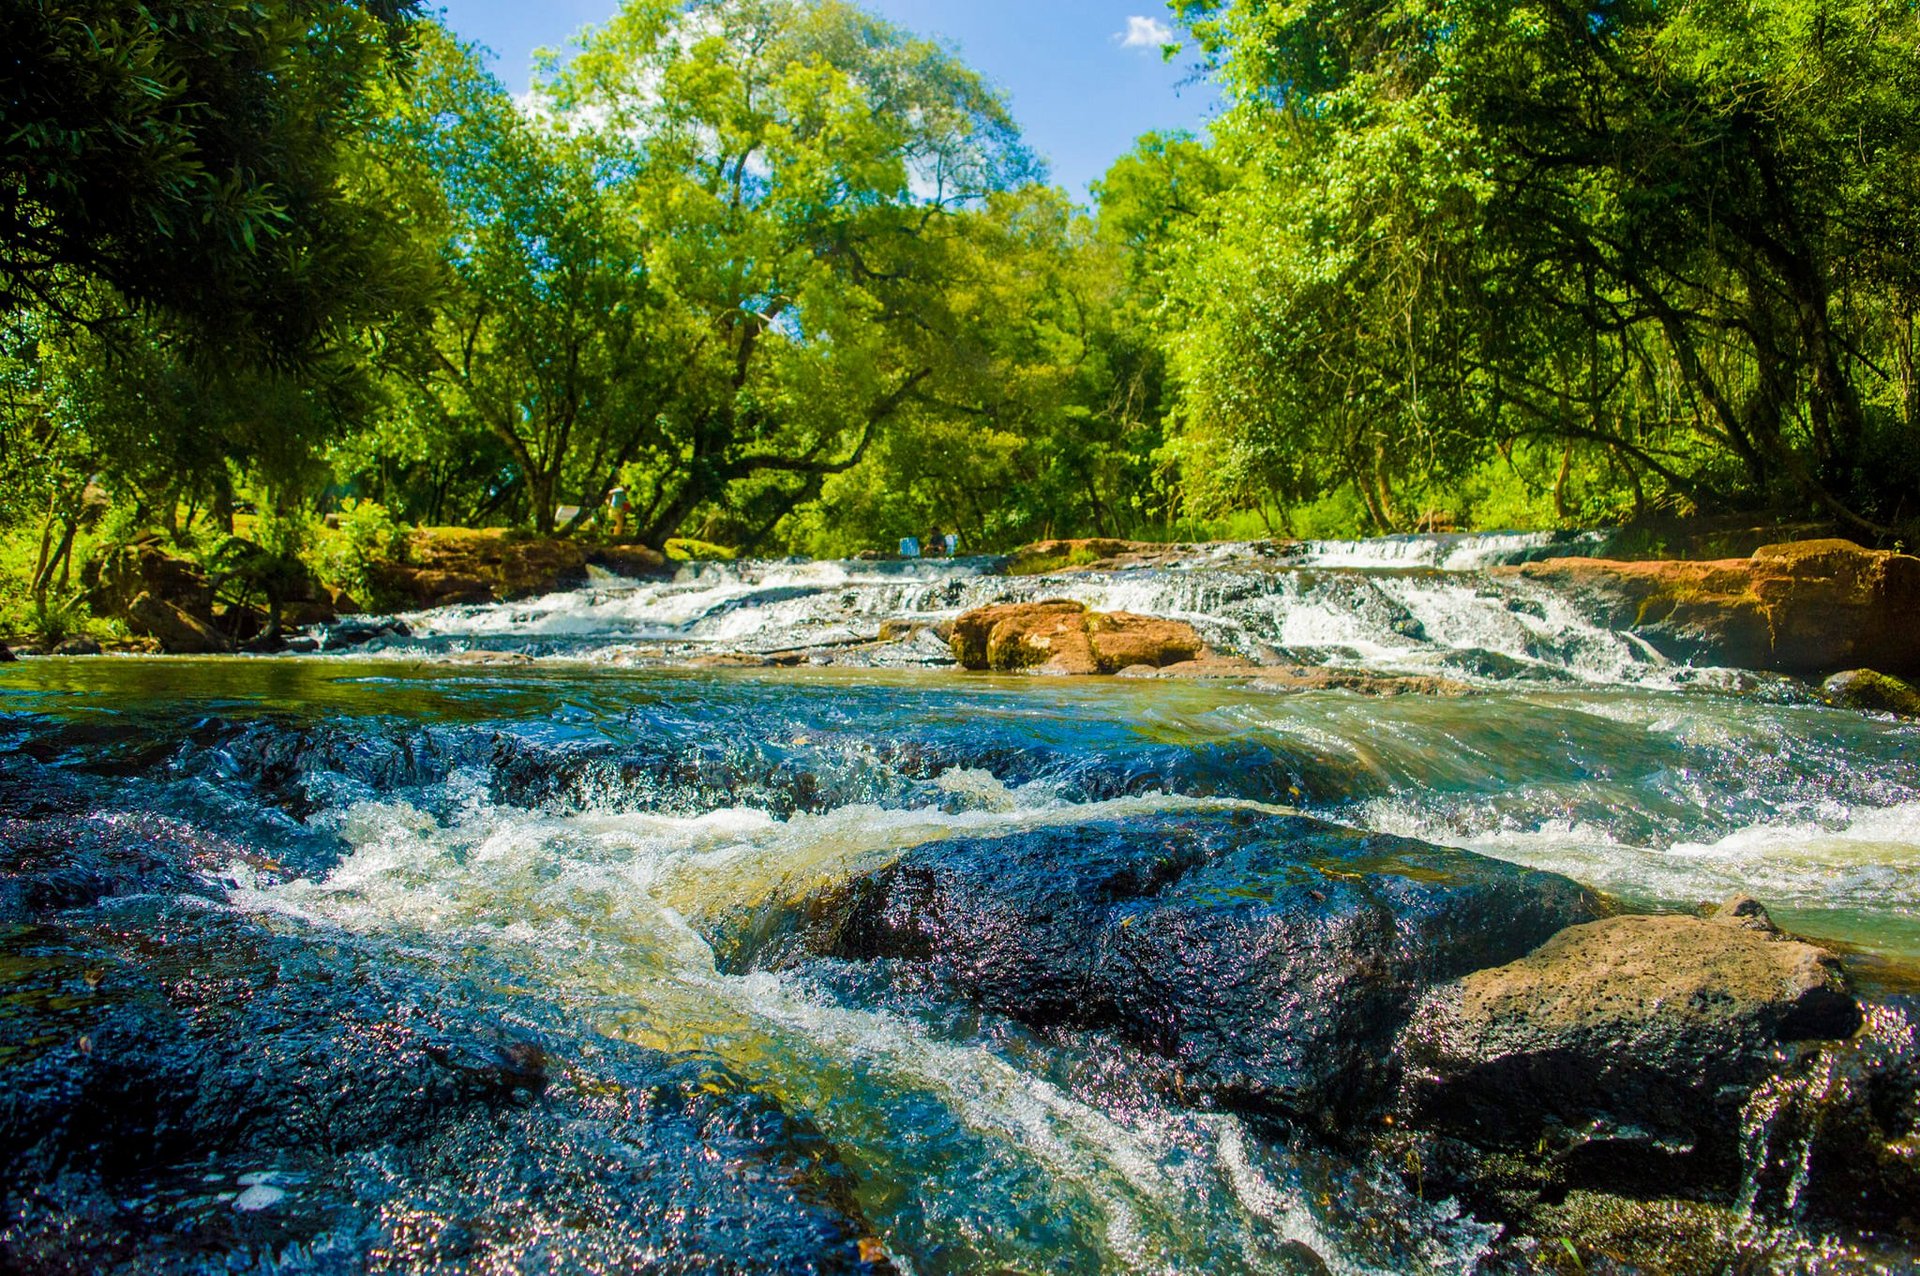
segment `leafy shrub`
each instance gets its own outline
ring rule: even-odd
[[[337,529],[331,529],[322,536],[319,554],[319,569],[323,579],[341,588],[363,602],[370,602],[380,591],[379,568],[397,562],[403,543],[404,532],[387,507],[375,501],[349,500],[342,504]]]

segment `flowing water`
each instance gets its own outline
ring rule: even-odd
[[[84,793],[91,820],[169,820],[233,854],[212,868],[230,909],[436,967],[587,1031],[666,1051],[708,1054],[815,1123],[857,1179],[857,1203],[904,1271],[1298,1271],[1409,1271],[1471,1270],[1492,1229],[1310,1148],[1263,1136],[1230,1114],[1182,1107],[1067,1040],[1045,1040],[991,1015],[884,994],[854,974],[731,972],[712,944],[732,924],[932,842],[1240,804],[1292,809],[1558,871],[1640,907],[1684,909],[1750,890],[1789,928],[1846,945],[1866,982],[1901,983],[1920,955],[1920,726],[1822,708],[1784,682],[1672,666],[1627,637],[1593,627],[1565,600],[1488,565],[1538,554],[1539,542],[1426,542],[1377,548],[1320,545],[1286,559],[1236,552],[1184,567],[1010,580],[985,563],[743,565],[693,569],[671,583],[613,582],[525,604],[409,616],[410,633],[335,658],[31,661],[0,670],[0,753],[15,809],[56,788]],[[875,646],[881,622],[936,622],[984,602],[1054,597],[1193,620],[1217,647],[1267,659],[1464,678],[1476,694],[1449,698],[1279,691],[1237,681],[1006,679],[937,668],[941,646],[921,631]],[[700,652],[805,651],[823,667],[736,670],[657,667]]]

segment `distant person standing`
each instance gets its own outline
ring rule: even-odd
[[[628,495],[623,486],[616,486],[608,493],[607,502],[612,519],[612,529],[615,537],[624,538],[627,534],[627,524],[629,504]]]
[[[946,537],[936,525],[929,533],[924,542],[925,552],[929,557],[943,555],[946,550]]]

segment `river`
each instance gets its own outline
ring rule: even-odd
[[[1544,553],[1542,539],[1429,539],[1384,545],[1315,545],[1278,561],[1251,553],[1130,572],[1008,579],[987,563],[710,565],[663,584],[597,579],[589,589],[523,604],[412,615],[403,634],[335,653],[282,658],[29,660],[0,670],[0,807],[16,837],[36,819],[103,831],[141,826],[191,847],[196,899],[280,937],[346,945],[376,967],[427,971],[480,999],[482,1015],[704,1060],[819,1131],[889,1261],[910,1272],[1466,1271],[1492,1251],[1490,1225],[1225,1105],[1187,1104],[1133,1078],[1097,1040],[1043,1032],[830,962],[755,966],[729,957],[732,936],[860,873],[932,843],[1280,808],[1563,874],[1636,910],[1686,910],[1746,890],[1787,929],[1840,946],[1865,991],[1911,989],[1920,940],[1920,725],[1826,708],[1785,679],[1671,665],[1630,638],[1586,624],[1567,601],[1489,567]],[[1386,673],[1444,675],[1472,688],[1455,697],[1283,691],[1234,680],[1004,678],[948,669],[927,625],[981,603],[1043,597],[1188,619],[1221,651]],[[689,655],[792,655],[788,668],[687,668]],[[325,1269],[311,1236],[289,1263]],[[899,640],[870,643],[889,620]]]

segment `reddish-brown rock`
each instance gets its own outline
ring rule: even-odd
[[[1635,633],[1669,658],[1812,676],[1863,666],[1906,677],[1920,672],[1920,557],[1865,549],[1848,541],[1820,540],[1762,547],[1750,558],[1709,562],[1657,561],[1554,560],[1505,570],[1571,594],[1597,622]]]
[[[1057,600],[980,608],[957,619],[950,642],[955,657],[965,668],[1003,672],[1027,671],[1059,675],[1113,674],[1129,668],[1162,666],[1195,660],[1206,650],[1196,630],[1182,622],[1122,613],[1089,613],[1081,603]]]
[[[950,642],[955,659],[966,669],[983,670],[995,667],[990,659],[989,644],[996,630],[1002,628],[1009,634],[1047,624],[1057,617],[1082,617],[1086,611],[1083,604],[1063,600],[1053,600],[1044,602],[1007,604],[974,609],[955,620]]]
[[[1102,672],[1115,673],[1124,668],[1141,665],[1163,667],[1197,659],[1207,649],[1196,630],[1187,623],[1125,613],[1089,614],[1085,626],[1095,660]]]

